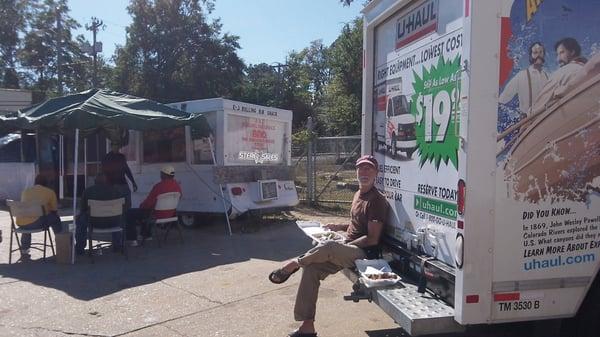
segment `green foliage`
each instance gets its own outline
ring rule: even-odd
[[[292,143],[296,145],[305,145],[310,141],[313,136],[314,138],[314,134],[312,133],[307,129],[303,129],[298,131],[292,135]]]
[[[242,88],[241,99],[247,102],[293,110],[293,129],[301,128],[305,123],[308,116],[316,117],[316,112],[321,105],[323,100],[324,89],[329,77],[329,69],[327,63],[327,47],[323,45],[321,40],[311,42],[310,46],[298,52],[293,50],[288,56],[285,64],[274,63],[269,65],[264,63],[247,67]]]
[[[117,49],[115,57],[116,65],[112,84],[115,89],[164,102],[216,97],[239,97],[244,65],[236,53],[239,48],[238,37],[227,34],[221,34],[221,24],[217,19],[209,23],[206,13],[212,10],[213,2],[193,0],[153,1],[147,0],[131,0],[128,10],[134,20],[127,29],[128,37],[125,45]]]
[[[354,21],[344,26],[340,35],[329,49],[328,55],[331,79],[325,91],[324,103],[319,114],[319,119],[325,123],[327,135],[355,135],[361,133],[362,97],[362,19],[355,19]]]
[[[0,20],[0,86],[7,88],[19,88],[20,86],[16,68],[17,60],[17,51],[21,44],[19,34],[24,33],[27,23],[28,16],[27,13],[29,2],[21,0],[0,0],[0,16],[3,20]]]
[[[133,21],[127,29],[127,40],[123,46],[118,46],[110,62],[98,54],[98,86],[120,91],[164,102],[168,102],[217,97],[226,97],[263,105],[293,110],[293,127],[299,140],[305,139],[305,127],[308,116],[315,121],[315,133],[323,135],[347,135],[360,133],[362,74],[362,23],[359,18],[344,26],[338,39],[328,47],[318,39],[302,50],[289,53],[284,63],[260,64],[246,66],[237,54],[239,47],[237,36],[221,33],[222,26],[218,19],[212,20],[207,16],[214,8],[214,0],[130,0],[128,9]],[[79,46],[87,43],[86,38],[71,33],[81,25],[69,16],[68,0],[0,0],[0,86],[14,88],[23,87],[34,91],[34,101],[57,95],[60,89],[67,93],[85,90],[91,87],[93,67],[91,56],[84,54]],[[58,86],[58,42],[60,38],[62,49],[62,87]],[[56,24],[59,16],[62,23],[60,34]]]
[[[49,95],[54,96],[58,90],[58,41],[61,41],[61,70],[63,77],[63,88],[67,93],[79,91],[89,88],[91,75],[89,69],[92,60],[81,51],[79,46],[86,41],[83,36],[73,37],[71,31],[77,28],[81,25],[68,15],[69,11],[66,0],[51,0],[37,1],[31,0],[26,2],[26,8],[21,13],[24,24],[20,29],[27,28],[23,38],[19,41],[17,55],[18,62],[23,70],[19,73],[20,79],[24,86],[36,92],[40,99]],[[58,17],[60,18],[61,26],[60,32],[57,26]]]

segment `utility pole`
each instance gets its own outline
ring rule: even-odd
[[[97,33],[99,28],[103,27],[103,22],[92,16],[91,20],[92,20],[91,24],[86,24],[86,29],[92,31],[93,33],[92,56],[93,54],[93,78],[92,83],[94,88],[96,88],[98,83],[97,82],[97,55],[98,49],[96,46],[96,39]]]
[[[56,16],[57,38],[57,72],[58,88],[58,92],[59,96],[63,96],[62,73],[62,29],[61,12],[61,8],[59,5],[56,9]]]
[[[279,82],[275,93],[278,100],[282,100],[283,80],[283,76],[282,78],[283,73],[282,70],[284,70],[288,67],[287,62],[287,57],[286,60],[286,64],[283,64],[279,62],[273,62],[270,66],[271,68],[276,70],[277,74],[278,82]]]

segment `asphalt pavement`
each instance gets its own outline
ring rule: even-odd
[[[303,252],[311,247],[311,243],[290,219],[234,226],[234,235],[227,235],[224,221],[212,221],[197,228],[184,230],[185,242],[181,245],[174,234],[166,245],[158,248],[154,240],[145,246],[130,248],[128,259],[107,249],[91,263],[87,256],[78,257],[74,265],[57,264],[53,257],[43,261],[40,254],[34,253],[30,261],[19,261],[8,266],[8,252],[10,225],[8,213],[0,210],[0,228],[3,232],[3,240],[0,244],[0,336],[274,336],[285,336],[299,325],[293,319],[293,305],[299,280],[299,272],[282,285],[274,285],[267,280],[268,274],[282,262]],[[355,303],[343,301],[343,296],[351,291],[351,284],[341,273],[328,278],[321,284],[316,325],[320,336],[351,337],[407,336],[389,317],[373,304],[366,302]],[[41,234],[34,234],[34,241],[44,239]]]

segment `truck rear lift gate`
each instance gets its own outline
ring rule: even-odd
[[[355,282],[354,291],[351,296],[346,296],[345,299],[357,301],[361,299],[366,299],[371,300],[378,304],[381,309],[394,319],[396,323],[412,336],[446,333],[463,332],[465,329],[454,320],[454,308],[427,292],[423,294],[419,293],[417,285],[404,280],[395,286],[375,289],[368,289],[363,286],[357,286],[356,282],[360,282],[355,271],[344,269],[343,272],[351,281]]]

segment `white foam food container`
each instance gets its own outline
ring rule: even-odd
[[[296,221],[297,226],[308,236],[312,239],[317,242],[321,242],[333,240],[333,241],[342,242],[344,241],[344,237],[338,233],[322,227],[321,223],[317,221]]]
[[[371,260],[363,259],[357,259],[355,263],[361,279],[367,288],[390,286],[396,284],[401,278],[396,274],[392,270],[388,263],[382,259]],[[384,278],[374,279],[371,277],[380,277],[383,276],[393,276],[390,278]]]

